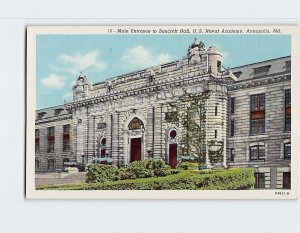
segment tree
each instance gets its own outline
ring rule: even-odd
[[[193,157],[198,162],[199,166],[206,166],[206,155],[208,151],[208,157],[211,163],[214,164],[218,162],[222,159],[223,143],[222,141],[212,140],[208,140],[206,133],[207,125],[206,126],[207,101],[211,95],[211,91],[207,90],[200,93],[194,94],[190,94],[186,93],[180,97],[174,102],[170,104],[170,115],[173,115],[174,121],[176,120],[181,123],[183,127],[183,131],[181,134],[181,138],[180,142],[181,146],[181,151],[183,158]]]

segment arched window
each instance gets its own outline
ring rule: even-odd
[[[143,123],[139,118],[135,117],[130,121],[130,122],[128,126],[129,129],[131,130],[140,129],[144,129],[144,125]]]

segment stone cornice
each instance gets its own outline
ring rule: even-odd
[[[291,75],[289,74],[282,74],[278,76],[267,76],[262,78],[252,79],[240,81],[233,83],[234,84],[227,89],[230,91],[232,91],[242,89],[257,87],[264,85],[266,85],[283,82],[286,81],[290,81],[291,79]]]
[[[93,96],[82,99],[72,102],[66,103],[66,107],[67,109],[85,106],[107,101],[119,99],[121,98],[143,94],[165,90],[172,89],[175,87],[179,87],[192,85],[203,82],[207,84],[210,83],[219,84],[223,84],[232,85],[232,81],[225,76],[221,78],[216,78],[211,75],[206,73],[199,75],[195,76],[189,75],[184,75],[173,79],[169,79],[163,80],[157,82],[153,82],[153,84],[144,84],[134,87],[130,89],[115,91],[101,95]]]
[[[38,125],[48,123],[59,121],[70,119],[74,118],[73,117],[72,115],[67,115],[69,116],[58,117],[45,119],[39,120],[35,120],[35,125]]]

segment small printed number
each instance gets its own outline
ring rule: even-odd
[[[291,194],[289,192],[281,191],[279,192],[275,192],[275,195],[279,195],[283,196]]]

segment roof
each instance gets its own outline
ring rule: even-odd
[[[55,106],[47,108],[36,110],[37,118],[39,114],[42,117],[39,119],[44,119],[54,117],[66,115],[73,115],[67,111],[64,105],[57,105],[59,106]],[[38,118],[37,120],[39,120]]]
[[[234,73],[237,77],[239,82],[240,81],[256,78],[267,76],[274,75],[279,73],[290,72],[290,67],[287,66],[287,62],[291,60],[291,56],[284,56],[286,57],[274,58],[276,59],[267,60],[255,63],[249,64],[242,66],[231,68],[232,73]]]

